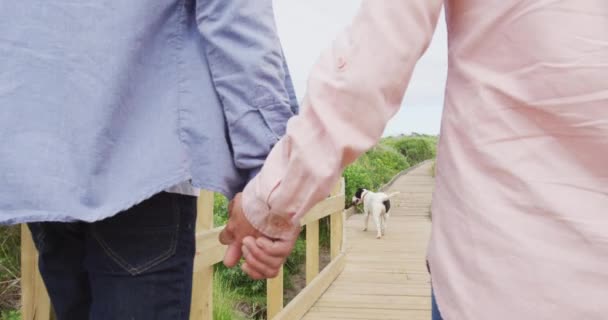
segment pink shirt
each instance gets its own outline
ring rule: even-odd
[[[429,256],[435,291],[443,316],[448,320],[505,319],[557,319],[608,319],[608,0],[454,0],[445,2],[449,41],[449,68],[439,150],[437,180],[433,208],[433,230]],[[289,122],[286,136],[274,148],[260,174],[247,186],[243,196],[246,214],[254,225],[269,236],[282,237],[286,216],[297,220],[328,193],[345,167],[378,141],[387,122],[398,110],[415,64],[428,46],[444,0],[367,0],[352,24],[321,57],[311,74],[301,114]]]

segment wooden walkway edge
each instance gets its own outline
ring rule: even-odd
[[[393,206],[389,220],[387,234],[382,240],[375,239],[375,226],[370,222],[370,231],[363,232],[363,215],[355,215],[346,221],[346,259],[344,271],[313,306],[303,318],[304,320],[338,319],[427,320],[431,318],[430,303],[430,278],[426,269],[425,259],[431,227],[429,215],[434,183],[431,173],[432,162],[427,162],[395,180],[386,192],[400,191],[401,193],[393,198]]]

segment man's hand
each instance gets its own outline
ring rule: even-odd
[[[263,236],[259,231],[252,226],[244,215],[242,207],[242,202],[241,193],[238,193],[230,203],[228,208],[229,214],[229,219],[224,230],[220,233],[219,238],[220,243],[228,246],[224,259],[224,264],[228,267],[235,267],[243,255],[241,250],[243,239],[248,236],[251,236],[257,238]]]

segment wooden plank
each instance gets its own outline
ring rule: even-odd
[[[343,222],[345,218],[343,209],[341,211],[334,213],[330,216],[330,242],[331,258],[332,260],[338,256],[342,251],[343,233],[344,224]]]
[[[327,266],[323,270],[312,282],[301,291],[299,295],[294,298],[282,311],[269,319],[286,320],[300,319],[315,303],[339,275],[344,269],[346,259],[344,254],[341,254]]]
[[[339,295],[324,295],[323,299],[317,302],[316,306],[323,307],[334,307],[357,308],[365,309],[366,308],[377,308],[397,310],[430,310],[430,301],[429,296],[424,297],[414,296],[394,296],[372,295],[354,295],[343,294]]]
[[[212,266],[222,261],[228,246],[222,245],[219,241],[219,235],[224,226],[221,227],[216,228],[206,231],[198,232],[196,235],[196,240],[197,256],[194,262],[194,270],[195,272],[207,267]]]
[[[276,278],[267,280],[267,319],[274,319],[276,315],[280,313],[283,308],[283,298],[284,278],[283,267],[280,268],[279,274]]]
[[[314,306],[304,319],[307,320],[318,320],[335,319],[354,320],[358,319],[365,320],[377,319],[388,320],[427,320],[431,319],[431,314],[429,310],[388,310],[380,308],[355,308],[333,307],[320,307]]]
[[[199,266],[193,272],[192,300],[190,318],[192,320],[207,320],[212,319],[213,313],[213,266],[202,261],[207,254],[204,247],[199,245],[205,244],[198,241],[196,243],[196,251],[194,261],[195,266]],[[201,233],[204,237],[210,234],[202,231],[213,229],[213,208],[214,196],[213,192],[202,190],[197,202],[197,210],[196,233]],[[199,267],[204,264],[206,267]]]
[[[304,215],[300,222],[302,226],[306,225],[312,221],[316,221],[329,215],[335,212],[340,211],[344,209],[344,195],[339,195],[337,196],[333,196],[319,203],[311,209],[308,213]]]
[[[344,189],[345,191],[345,186],[344,179],[345,178],[341,177],[337,184],[334,186],[330,194],[330,196],[343,195],[345,194]]]
[[[319,272],[319,221],[309,222],[306,228],[306,282],[307,286],[318,274]]]
[[[200,195],[197,200],[197,210],[196,231],[197,233],[202,231],[209,230],[213,228],[213,220],[214,194],[213,192],[204,190],[200,192]]]
[[[331,287],[333,293],[338,294],[344,294],[347,292],[352,292],[352,294],[361,294],[385,296],[391,295],[412,296],[420,296],[427,297],[431,294],[428,283],[412,282],[390,283],[379,284],[369,281],[362,282],[354,281],[349,282],[342,281],[338,282],[335,282]]]
[[[26,224],[21,224],[21,272],[22,276],[21,280],[22,294],[22,320],[50,320],[52,317],[52,310],[50,300],[45,286],[40,274],[38,267],[38,255],[29,230]]]

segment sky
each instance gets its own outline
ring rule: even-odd
[[[349,23],[359,8],[360,0],[274,0],[274,5],[278,29],[298,97],[300,101],[306,91],[306,83],[309,71],[322,51],[330,45],[332,41]],[[403,105],[399,112],[389,123],[384,133],[385,136],[411,132],[431,134],[438,134],[439,130],[444,97],[444,88],[447,71],[447,33],[443,14],[440,19],[432,42],[427,51],[417,64],[404,99]]]

